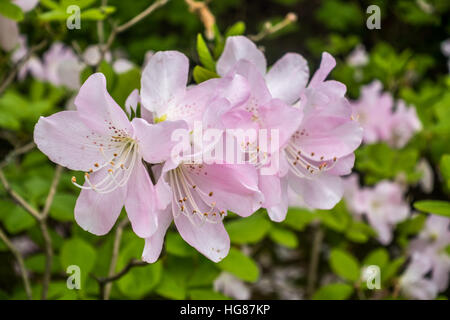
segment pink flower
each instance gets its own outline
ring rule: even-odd
[[[309,71],[305,60],[298,54],[287,54],[276,63],[266,75],[266,61],[264,56],[251,41],[244,37],[228,37],[224,51],[217,63],[217,69],[219,74],[226,77],[236,74],[245,77],[250,87],[250,95],[246,101],[234,108],[227,111],[221,118],[222,126],[228,129],[240,128],[260,130],[265,129],[270,139],[277,139],[271,136],[272,130],[276,130],[278,134],[278,142],[272,146],[272,141],[267,141],[270,146],[263,146],[257,138],[249,141],[238,141],[251,158],[258,158],[259,188],[264,196],[263,207],[267,208],[271,219],[277,221],[283,220],[287,209],[287,184],[280,179],[286,174],[286,170],[280,170],[279,161],[273,156],[279,153],[300,125],[302,118],[301,112],[290,105],[299,98],[300,87],[305,85],[304,75]],[[272,166],[279,166],[274,170],[268,170]],[[279,209],[279,204],[283,202],[283,208]]]
[[[5,51],[9,51],[15,48],[19,41],[19,30],[17,22],[4,16],[0,15],[0,48],[4,49]],[[20,7],[22,11],[27,12],[31,10],[38,4],[38,0],[13,0],[14,4]]]
[[[343,84],[333,81],[324,81],[336,63],[329,54],[324,53],[321,66],[307,86],[309,70],[305,59],[300,55],[293,53],[286,54],[266,73],[266,61],[264,56],[251,41],[244,37],[228,37],[224,51],[217,63],[217,71],[222,76],[233,70],[247,77],[251,87],[251,100],[245,107],[250,112],[261,111],[261,117],[251,115],[266,128],[275,128],[280,130],[280,145],[282,149],[280,160],[280,172],[276,175],[260,176],[260,188],[267,198],[264,205],[273,221],[282,221],[286,215],[288,204],[287,189],[288,185],[296,192],[302,196],[308,206],[316,208],[332,208],[342,197],[342,187],[339,175],[350,174],[354,159],[353,151],[360,145],[362,132],[358,123],[351,120],[351,108],[344,96],[346,88]],[[281,101],[290,105],[295,104],[295,108],[284,105]]]
[[[66,46],[62,43],[56,42],[50,48],[44,55],[42,64],[43,66],[43,73],[42,78],[56,86],[65,86],[70,89],[77,90],[80,86],[80,73],[85,65],[81,62],[71,48]]]
[[[141,119],[134,119],[131,123],[123,111],[110,96],[106,89],[106,79],[100,72],[89,77],[81,88],[75,100],[77,111],[63,111],[48,117],[41,117],[35,127],[34,139],[39,149],[49,157],[52,161],[70,169],[85,171],[85,181],[83,185],[79,185],[74,177],[71,181],[82,190],[75,206],[75,219],[82,228],[97,235],[106,234],[112,228],[124,205],[135,233],[141,237],[148,237],[156,231],[159,223],[154,213],[157,208],[156,196],[152,182],[142,161],[143,156],[148,162],[161,162],[166,155],[166,149],[170,144],[169,137],[172,130],[182,124],[174,122],[156,125],[150,125]]]
[[[258,189],[258,176],[251,165],[218,164],[193,164],[182,162],[174,162],[172,158],[167,156],[163,165],[160,169],[160,175],[156,188],[163,210],[158,211],[158,229],[151,237],[147,238],[142,258],[148,262],[154,262],[159,257],[166,231],[173,220],[177,229],[186,242],[210,259],[216,262],[224,258],[229,251],[230,241],[222,221],[228,209],[243,216],[249,216],[260,207],[261,195]],[[214,98],[226,91],[228,99],[221,97],[219,101],[227,106],[248,95],[245,90],[235,85],[236,78],[213,79],[196,86],[186,88],[189,63],[187,58],[179,52],[167,51],[154,54],[143,71],[141,83],[141,100],[143,108],[151,113],[156,122],[167,123],[177,120],[184,120],[187,128],[191,128],[195,121],[202,121],[209,105],[221,107]],[[236,89],[230,92],[230,88]]]
[[[428,257],[418,252],[417,252],[412,255],[412,259],[409,264],[406,270],[400,279],[399,283],[402,294],[408,298],[422,300],[432,300],[437,296],[438,290],[436,284],[425,276],[431,269],[431,262]]]
[[[401,148],[405,146],[414,134],[422,129],[421,123],[417,115],[415,108],[411,106],[407,107],[404,101],[399,100],[395,111],[392,116],[389,123],[390,127],[390,134],[386,141],[391,145],[396,148]]]
[[[450,220],[447,218],[434,215],[430,215],[427,219],[425,226],[420,233],[417,238],[411,241],[409,250],[412,254],[416,253],[420,253],[427,257],[431,264],[432,278],[431,278],[438,288],[439,292],[443,291],[448,287],[450,267],[450,257],[446,251],[446,249],[450,244]]]
[[[403,101],[399,99],[394,112],[394,102],[392,96],[386,92],[382,92],[382,84],[376,80],[370,84],[362,88],[361,97],[356,101],[352,103],[352,117],[359,121],[364,130],[364,137],[363,139],[365,143],[375,143],[383,140],[393,147],[398,148],[403,148],[413,135],[413,134],[421,129],[421,124],[414,107],[407,107]]]
[[[352,116],[359,121],[364,130],[364,135],[363,139],[365,143],[375,143],[379,141],[385,141],[389,138],[391,129],[390,122],[392,115],[392,109],[394,104],[392,96],[388,93],[382,93],[382,83],[376,80],[370,84],[362,88],[360,98],[356,101],[352,103]]]
[[[363,214],[367,217],[369,223],[375,230],[378,234],[378,238],[381,243],[385,245],[389,244],[392,239],[392,230],[396,224],[407,218],[410,212],[409,207],[404,199],[402,187],[396,183],[384,180],[380,182],[373,188],[359,188],[356,177],[357,176],[346,179],[346,187],[345,198],[348,208],[357,216]]]

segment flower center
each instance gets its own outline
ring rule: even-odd
[[[100,147],[100,151],[104,159],[104,163],[94,163],[92,168],[87,172],[85,174],[85,180],[87,184],[83,185],[78,184],[75,177],[72,177],[72,183],[82,189],[93,190],[99,193],[109,193],[120,187],[126,185],[136,163],[138,159],[138,145],[135,139],[125,136],[112,136],[112,140],[116,143],[112,155],[107,156],[103,147]],[[104,172],[104,176],[96,181],[91,180],[91,174],[96,173],[100,174]]]
[[[173,209],[174,218],[178,218],[179,214],[184,214],[194,226],[201,226],[204,222],[215,223],[222,221],[226,214],[226,212],[218,208],[213,198],[214,194],[212,191],[206,192],[193,183],[188,171],[183,164],[168,172],[169,178],[169,182],[173,191],[173,204],[178,207],[178,210]]]
[[[312,160],[306,156],[304,152],[296,145],[291,141],[290,141],[284,150],[290,167],[291,172],[292,172],[299,177],[311,177],[333,168],[337,160],[335,156],[332,160],[323,160],[324,157],[320,157],[320,161],[316,161]],[[314,156],[314,152],[312,152],[310,156]]]

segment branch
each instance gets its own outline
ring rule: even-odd
[[[27,144],[15,149],[8,154],[0,164],[0,169],[2,169],[7,165],[16,157],[22,154],[26,153],[31,150],[35,148],[36,146],[34,142],[31,142]]]
[[[34,208],[18,194],[13,190],[12,189],[9,183],[4,175],[3,171],[0,168],[0,180],[4,187],[6,191],[14,201],[18,203],[20,205],[28,212],[38,221],[40,221],[40,213]]]
[[[15,64],[10,72],[2,82],[0,86],[0,94],[1,96],[6,89],[11,83],[14,79],[17,73],[20,69],[29,59],[33,54],[41,49],[47,45],[47,40],[43,40],[38,44],[33,46],[28,52],[25,57],[21,59],[18,63]]]
[[[205,28],[205,33],[206,37],[210,40],[214,38],[214,32],[215,18],[213,14],[211,12],[207,5],[204,1],[186,0],[185,1],[188,6],[190,11],[198,15]]]
[[[313,244],[311,250],[311,258],[309,267],[308,271],[307,288],[307,294],[309,298],[313,295],[317,279],[317,275],[320,255],[322,243],[323,242],[324,232],[320,225],[317,225],[314,235]]]
[[[103,60],[106,53],[112,45],[115,39],[116,35],[121,33],[125,31],[133,26],[142,20],[154,11],[160,7],[166,4],[169,0],[157,0],[139,14],[125,23],[119,26],[114,26],[109,36],[105,45],[101,46],[101,58],[99,64]]]
[[[114,240],[113,246],[113,250],[110,264],[108,273],[108,277],[112,277],[114,274],[116,267],[120,248],[120,244],[122,236],[123,230],[125,228],[129,221],[126,217],[125,219],[120,222],[116,230]],[[110,293],[112,288],[112,283],[107,283],[105,284],[103,292],[102,297],[105,300],[109,300]]]
[[[40,215],[40,228],[44,239],[45,249],[45,254],[46,258],[45,269],[43,280],[43,287],[41,297],[42,301],[46,299],[49,285],[51,278],[51,272],[53,260],[53,253],[52,242],[51,237],[48,231],[47,222],[48,215],[56,193],[57,187],[59,183],[63,169],[63,167],[57,165],[55,171],[54,177],[43,209]]]
[[[268,21],[264,24],[263,28],[258,34],[249,36],[250,39],[256,42],[261,40],[267,36],[275,33],[281,30],[297,20],[297,16],[296,14],[291,12],[292,13],[288,13],[282,21],[274,25],[269,21]]]
[[[20,252],[9,239],[4,231],[0,228],[0,237],[15,257],[18,263],[23,282],[24,282],[25,291],[28,299],[31,300],[32,298],[32,292],[28,276],[28,273],[26,269],[22,255]]]
[[[46,219],[49,213],[49,211],[53,202],[57,187],[59,183],[63,169],[64,168],[59,165],[57,165],[55,171],[55,173],[53,179],[47,198],[43,209],[41,215],[41,219]]]
[[[140,261],[135,259],[132,259],[121,271],[109,277],[96,277],[95,275],[91,275],[101,284],[105,284],[119,279],[128,273],[130,269],[134,268],[132,267],[143,266],[148,265],[148,263],[144,261]]]

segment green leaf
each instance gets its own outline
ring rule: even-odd
[[[342,232],[346,231],[349,224],[351,220],[351,217],[347,210],[347,209],[343,201],[341,201],[331,210],[317,210],[317,216],[325,226],[333,230],[338,232]]]
[[[314,300],[346,300],[352,295],[353,291],[353,287],[347,284],[341,283],[333,283],[335,284],[330,284],[323,286],[316,291],[312,298]]]
[[[204,40],[202,35],[199,33],[197,36],[197,51],[201,64],[207,69],[213,72],[215,72],[215,62]]]
[[[421,211],[443,216],[450,217],[450,202],[446,201],[430,200],[424,200],[422,201],[418,201],[414,203],[414,207],[419,210]]]
[[[382,269],[388,264],[389,260],[389,256],[388,251],[384,248],[380,248],[372,251],[367,255],[363,261],[363,265],[366,266],[375,265]]]
[[[232,243],[241,244],[254,243],[258,242],[262,240],[269,230],[271,226],[270,222],[261,214],[255,214],[251,216],[243,219],[242,218],[233,220],[225,225],[227,231],[230,237]]]
[[[45,270],[45,264],[46,258],[44,254],[42,253],[38,253],[26,258],[25,263],[26,268],[31,271],[39,273],[43,273]],[[52,265],[52,272],[56,272],[60,270],[61,267],[58,259],[54,259]]]
[[[169,273],[165,272],[163,272],[161,280],[155,290],[158,294],[166,298],[172,299],[181,300],[185,299],[186,295],[186,288],[183,286],[172,277]]]
[[[245,31],[246,27],[244,22],[240,21],[238,21],[230,27],[229,27],[225,33],[225,37],[236,36],[243,35]]]
[[[259,277],[259,270],[254,260],[247,256],[237,249],[231,248],[229,252],[227,257],[217,264],[218,267],[223,270],[231,273],[237,277],[245,281],[251,282],[255,282]]]
[[[160,281],[162,274],[162,264],[160,260],[155,263],[144,266],[132,267],[129,272],[117,281],[117,285],[120,291],[129,298],[136,299],[142,298],[153,290]],[[130,234],[129,239],[125,242],[126,246],[120,252],[116,270],[117,273],[124,268],[129,263],[131,259],[137,259],[141,256],[144,244],[143,239],[138,238]]]
[[[80,73],[80,83],[83,84],[93,73],[92,67],[88,66],[87,65]]]
[[[22,21],[24,17],[24,15],[21,8],[13,3],[9,0],[0,0],[0,14],[3,16],[16,21]]]
[[[10,211],[9,211],[4,220],[4,224],[6,229],[9,233],[14,234],[21,232],[30,228],[34,226],[36,222],[34,218],[26,211],[22,207],[16,206]]]
[[[374,235],[376,234],[374,230],[369,226],[366,224],[362,222],[355,221],[353,222],[352,222],[346,233],[346,237],[354,242],[360,243],[364,243],[368,241],[369,237]]]
[[[62,21],[66,20],[69,15],[64,11],[61,9],[56,9],[54,10],[48,11],[44,13],[39,15],[39,19],[43,21]]]
[[[106,79],[107,85],[107,89],[110,93],[111,92],[113,87],[114,87],[115,77],[114,71],[112,67],[109,63],[104,60],[100,62],[99,68],[99,72],[103,73]]]
[[[55,219],[59,221],[74,221],[74,209],[77,197],[70,193],[59,193],[55,195],[50,212],[50,216]]]
[[[231,300],[231,299],[218,292],[213,291],[208,289],[194,289],[189,291],[189,295],[192,300]]]
[[[115,7],[109,6],[106,7],[96,8],[89,9],[81,12],[80,18],[83,20],[89,20],[100,21],[105,19],[109,15],[115,12]]]
[[[86,8],[98,1],[96,0],[62,0],[61,2],[61,6],[62,8],[66,8],[71,5],[75,5],[79,7],[82,9]]]
[[[381,272],[381,278],[383,283],[385,283],[397,275],[398,272],[402,266],[405,262],[406,259],[404,257],[400,257],[394,260],[385,267],[383,272]]]
[[[187,257],[192,256],[196,254],[195,250],[185,242],[179,234],[178,232],[168,232],[166,236],[165,242],[166,250],[167,252],[176,256],[185,257]]]
[[[92,270],[95,264],[96,258],[97,257],[96,250],[87,242],[80,238],[73,238],[64,242],[61,249],[60,258],[60,262],[62,267],[64,271],[71,265],[76,265],[80,268],[81,274],[81,282],[84,283],[87,279],[89,274]]]
[[[116,75],[115,76],[114,88],[111,93],[111,94],[114,99],[120,106],[124,106],[126,100],[131,92],[135,89],[140,87],[141,71],[137,68],[132,68],[126,72]]]
[[[220,272],[217,268],[216,265],[208,260],[205,259],[200,262],[200,265],[195,268],[193,273],[189,279],[187,284],[190,288],[194,287],[207,286],[211,286],[215,279],[219,276]]]
[[[282,223],[282,224],[286,225],[295,230],[299,231],[303,231],[307,225],[313,221],[318,218],[318,217],[315,212],[302,208],[289,208],[286,218]]]
[[[292,249],[297,247],[298,245],[298,239],[295,233],[287,229],[278,227],[274,227],[270,230],[269,234],[270,238],[275,242],[288,248]]]
[[[49,9],[54,9],[52,10],[61,9],[63,8],[59,4],[52,0],[41,0],[39,1],[41,5]]]
[[[446,154],[441,157],[440,163],[439,168],[440,166],[440,171],[444,180],[445,182],[446,180],[446,186],[449,191],[450,189],[450,154]]]
[[[200,83],[210,79],[213,78],[219,78],[219,76],[214,72],[206,69],[200,66],[195,66],[193,72],[193,76],[196,83]]]
[[[342,278],[349,281],[356,282],[360,277],[360,268],[358,260],[354,256],[347,252],[340,249],[333,249],[330,254],[330,266],[334,273],[338,275]]]

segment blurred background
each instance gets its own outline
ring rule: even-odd
[[[447,299],[450,264],[449,203],[450,185],[450,2],[445,0],[348,1],[336,0],[253,0],[170,1],[68,0],[15,1],[0,0],[0,179],[0,299],[228,299]],[[107,236],[97,237],[82,230],[74,221],[73,210],[79,190],[71,184],[71,177],[81,175],[57,167],[34,147],[32,133],[38,118],[73,106],[73,99],[84,80],[95,71],[103,72],[108,80],[108,90],[121,107],[133,89],[139,88],[142,68],[154,52],[161,50],[178,50],[190,57],[192,84],[215,76],[214,63],[221,54],[227,36],[246,35],[263,50],[270,66],[287,52],[298,52],[308,60],[311,74],[318,68],[322,52],[327,51],[337,59],[337,66],[328,77],[346,84],[348,97],[363,128],[374,126],[366,117],[376,117],[384,95],[393,101],[390,111],[398,123],[390,137],[367,137],[356,153],[355,174],[349,179],[344,199],[333,210],[309,210],[298,197],[292,197],[287,220],[278,224],[270,221],[263,209],[246,219],[237,219],[231,212],[225,220],[233,245],[228,257],[218,264],[211,262],[186,244],[174,229],[168,232],[162,255],[157,263],[148,266],[139,262],[144,242],[133,234],[124,217]],[[80,290],[69,290],[66,283],[69,265],[78,265],[82,271]],[[142,12],[155,3],[154,11],[136,24],[110,38],[114,30]],[[80,28],[69,29],[67,8],[73,4],[80,8]],[[367,24],[374,11],[365,11],[374,4],[380,14],[380,29],[368,29]],[[363,194],[373,200],[363,208],[357,208],[357,196]],[[365,272],[368,266],[379,266],[372,277]],[[367,277],[378,283],[374,289]],[[33,210],[45,218],[34,218]]]

